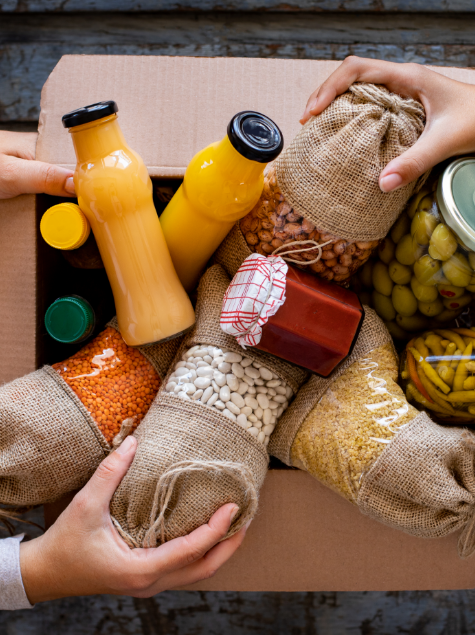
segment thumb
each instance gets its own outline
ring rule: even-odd
[[[381,173],[379,179],[380,189],[384,192],[390,192],[404,186],[420,177],[434,166],[450,156],[450,150],[443,147],[440,143],[440,138],[430,133],[425,134],[423,133],[417,142],[410,148],[398,157],[392,160],[384,169]]]
[[[11,157],[11,171],[14,176],[14,188],[16,191],[13,195],[33,193],[43,193],[58,196],[74,196],[75,192],[72,171],[55,165],[34,160],[26,160],[15,157]]]
[[[137,442],[134,436],[128,436],[117,449],[108,456],[99,466],[87,484],[80,492],[89,503],[89,507],[101,512],[108,510],[110,501],[115,491],[128,470],[134,458],[137,447]]]

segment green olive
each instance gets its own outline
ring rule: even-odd
[[[460,287],[465,287],[470,284],[472,273],[468,260],[462,253],[455,253],[450,259],[444,262],[442,268],[444,274],[452,285]]]
[[[471,284],[466,287],[464,288],[471,293],[475,293],[475,284]]]
[[[401,238],[397,244],[395,254],[396,259],[402,264],[407,266],[413,265],[419,256],[421,248],[416,244],[415,244],[411,235],[407,234]]]
[[[382,261],[386,264],[389,264],[392,259],[394,258],[395,246],[391,238],[387,237],[379,244],[377,252],[380,259]]]
[[[396,313],[392,303],[391,298],[384,295],[375,290],[372,294],[372,299],[373,307],[376,312],[382,319],[390,321],[395,319]]]
[[[411,279],[411,288],[417,300],[421,302],[430,303],[434,302],[438,297],[438,292],[436,287],[432,285],[422,285],[414,275]]]
[[[361,282],[365,287],[370,288],[372,287],[372,275],[374,263],[372,260],[368,260],[358,271],[358,275]]]
[[[437,215],[437,207],[435,204],[434,199],[432,194],[429,194],[421,199],[419,203],[417,208],[417,212],[429,212],[434,211]]]
[[[437,218],[428,212],[422,211],[418,211],[413,218],[411,225],[411,234],[419,245],[428,245],[430,241],[431,237],[439,222]]]
[[[441,267],[440,262],[432,258],[427,254],[417,260],[414,265],[414,274],[420,284],[425,285],[436,285],[439,281],[439,277],[438,275]]]
[[[403,329],[409,331],[421,331],[429,328],[430,324],[429,320],[425,316],[418,314],[410,316],[403,316],[399,314],[396,317],[396,321],[399,326]]]
[[[395,259],[389,263],[388,268],[388,272],[391,279],[394,283],[399,284],[407,284],[410,282],[412,274],[412,270],[409,266],[401,264]]]
[[[389,278],[388,267],[382,262],[376,262],[373,268],[372,277],[372,281],[374,289],[380,293],[386,296],[390,296],[393,289],[394,284],[390,277]]]
[[[412,335],[399,326],[396,321],[385,321],[384,323],[390,334],[394,339],[407,340],[411,339]]]
[[[445,298],[443,301],[445,308],[451,310],[455,311],[464,307],[471,303],[472,297],[467,293],[466,293],[457,298]]]
[[[435,316],[441,313],[444,309],[444,305],[441,299],[438,296],[435,301],[431,302],[423,302],[419,301],[418,306],[419,311],[424,315],[431,317]]]
[[[393,241],[396,245],[405,234],[409,233],[411,223],[409,217],[403,212],[391,229],[390,236]]]
[[[428,189],[425,188],[420,190],[417,194],[413,195],[410,200],[407,208],[406,213],[411,220],[413,218],[422,199],[423,199],[430,193]]]
[[[449,322],[453,320],[458,317],[463,310],[464,309],[454,310],[445,309],[444,311],[435,317],[436,321],[442,323]]]
[[[452,285],[438,284],[437,287],[439,294],[445,298],[452,299],[458,298],[463,295],[464,291],[464,287],[457,287]]]
[[[450,229],[444,223],[439,223],[431,235],[429,249],[429,254],[434,258],[444,261],[448,260],[456,251],[458,246],[456,238]]]
[[[418,306],[417,300],[410,288],[408,286],[400,285],[395,285],[391,296],[393,305],[397,313],[405,317],[410,317],[416,313]]]

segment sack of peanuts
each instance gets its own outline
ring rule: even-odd
[[[377,180],[384,167],[416,142],[424,128],[424,109],[420,103],[391,93],[383,87],[370,84],[356,83],[320,114],[307,122],[289,146],[267,170],[262,195],[253,210],[234,227],[216,254],[215,262],[222,264],[229,276],[234,276],[241,263],[252,252],[268,255],[277,255],[328,280],[343,283],[364,263],[395,221],[409,198],[421,183],[413,182],[391,193],[382,193]]]
[[[63,362],[45,367],[0,387],[0,504],[15,506],[27,506],[51,502],[84,485],[111,449],[136,428],[151,404],[180,344],[179,340],[138,348],[127,347],[121,336],[115,318],[100,334],[77,353]],[[0,515],[8,516],[8,512],[1,511]]]
[[[365,319],[352,356],[328,379],[312,376],[280,419],[269,445],[270,454],[287,464],[304,470],[357,506],[365,514],[390,526],[420,537],[441,537],[463,528],[459,543],[459,553],[463,558],[471,555],[475,549],[475,435],[460,428],[441,427],[408,403],[403,391],[397,384],[398,363],[390,335],[382,322],[372,310],[366,307]]]
[[[212,514],[225,503],[234,502],[240,507],[228,535],[236,533],[256,513],[259,490],[266,474],[268,461],[267,446],[270,436],[293,396],[308,377],[306,371],[256,350],[243,351],[234,338],[221,330],[220,321],[223,298],[231,281],[220,266],[213,266],[204,274],[199,285],[195,327],[185,338],[149,411],[135,433],[139,445],[133,463],[111,501],[111,516],[120,534],[131,547],[150,547],[187,534],[208,521]]]

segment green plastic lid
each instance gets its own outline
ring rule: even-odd
[[[437,201],[444,221],[455,233],[461,242],[468,250],[475,251],[475,157],[469,156],[460,158],[450,163],[439,180],[437,194]]]
[[[73,343],[78,342],[86,338],[93,331],[95,320],[94,312],[90,304],[84,299],[77,296],[66,296],[58,299],[47,309],[45,316],[45,327],[50,336],[56,340],[63,343]]]

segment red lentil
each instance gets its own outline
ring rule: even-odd
[[[113,328],[106,328],[102,333],[77,353],[65,361],[52,365],[83,403],[94,419],[105,438],[110,443],[119,431],[124,419],[133,418],[132,432],[136,428],[148,410],[160,386],[160,377],[150,363],[137,349],[127,346],[118,332]]]

